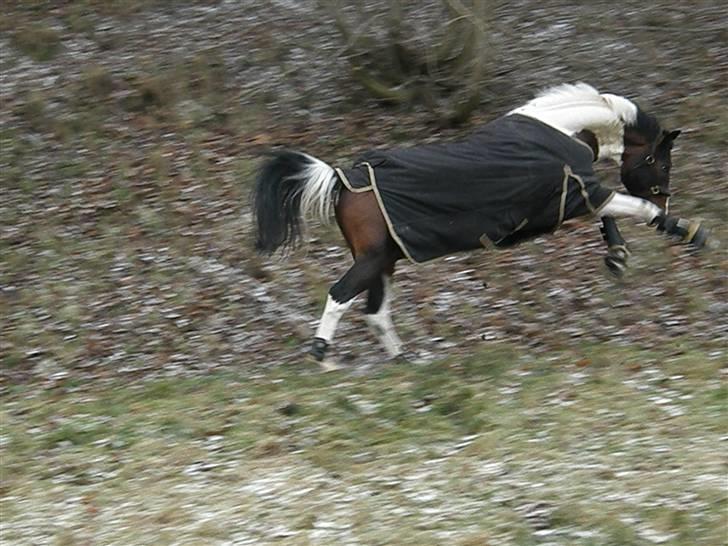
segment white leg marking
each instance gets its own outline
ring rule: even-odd
[[[383,278],[383,301],[377,313],[365,315],[365,318],[370,327],[380,340],[390,357],[393,358],[402,354],[402,343],[395,330],[394,325],[391,319],[390,310],[391,293],[389,277],[385,275]]]
[[[324,339],[329,344],[332,340],[338,323],[345,311],[350,307],[353,302],[354,298],[344,303],[337,303],[329,294],[323,314],[315,335],[316,337]]]
[[[615,193],[606,205],[602,208],[601,213],[604,216],[623,216],[634,217],[642,219],[648,224],[652,222],[662,211],[659,207],[643,199],[618,193]]]

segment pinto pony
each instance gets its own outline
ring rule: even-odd
[[[390,288],[396,262],[404,257],[418,263],[456,252],[492,247],[506,247],[535,236],[554,231],[567,219],[583,216],[600,217],[608,251],[605,261],[615,275],[623,273],[629,253],[615,222],[615,217],[635,217],[663,232],[699,247],[706,243],[708,231],[698,223],[669,216],[671,149],[680,130],[663,131],[657,119],[623,96],[601,94],[584,83],[549,88],[528,103],[491,122],[461,141],[365,153],[350,169],[335,168],[305,153],[287,150],[274,152],[261,170],[253,193],[257,251],[269,254],[282,247],[294,247],[301,240],[305,222],[315,217],[326,223],[333,214],[354,257],[353,266],[331,287],[310,353],[323,366],[339,320],[358,295],[367,291],[365,318],[392,358],[402,355],[402,344],[396,333],[390,316]],[[598,159],[610,159],[621,165],[621,180],[629,195],[612,191],[599,183],[591,164]]]

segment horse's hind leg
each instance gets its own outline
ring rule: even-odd
[[[322,362],[340,319],[357,295],[366,290],[370,291],[367,307],[369,315],[379,315],[374,321],[384,326],[383,331],[392,332],[391,321],[388,317],[388,305],[379,313],[386,299],[384,275],[391,277],[396,261],[403,257],[402,252],[389,235],[386,223],[372,192],[350,192],[342,189],[336,209],[337,221],[356,262],[343,277],[331,288],[322,318],[316,333],[311,353],[317,361]],[[389,334],[389,346],[395,349],[398,339]]]
[[[365,318],[370,327],[381,342],[391,358],[394,358],[402,354],[402,343],[395,330],[390,313],[391,291],[391,276],[393,271],[391,270],[384,274],[376,281],[372,285],[369,289],[367,303],[365,311]]]
[[[319,325],[317,329],[311,351],[311,355],[319,362],[323,361],[328,347],[333,339],[339,321],[344,313],[351,305],[356,296],[373,286],[382,276],[383,272],[394,264],[388,248],[381,248],[356,257],[353,265],[339,281],[333,285],[329,292],[325,308]]]

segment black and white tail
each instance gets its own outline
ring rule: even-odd
[[[263,165],[256,182],[253,195],[253,204],[256,232],[255,248],[260,252],[270,254],[280,247],[295,247],[300,240],[303,228],[307,220],[317,218],[324,222],[328,222],[332,214],[335,199],[338,176],[332,167],[320,160],[304,153],[287,150],[273,153],[270,159]]]

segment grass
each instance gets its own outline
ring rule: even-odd
[[[113,77],[107,69],[98,65],[85,68],[82,74],[79,82],[81,90],[87,94],[93,100],[102,100],[107,98],[109,94],[113,91],[115,83]]]
[[[722,486],[720,436],[725,434],[725,388],[715,381],[720,364],[695,351],[677,358],[622,349],[601,360],[597,350],[589,354],[590,364],[577,363],[568,355],[546,361],[506,347],[479,352],[464,361],[446,360],[427,365],[385,365],[368,378],[357,378],[342,372],[319,374],[302,365],[272,370],[265,375],[225,373],[192,380],[171,378],[128,384],[64,385],[48,390],[18,386],[4,398],[2,414],[3,504],[7,537],[22,542],[31,536],[21,521],[63,516],[68,525],[36,531],[36,536],[61,541],[70,533],[124,544],[168,543],[167,527],[175,527],[177,540],[209,542],[256,537],[256,526],[279,527],[290,544],[330,544],[356,539],[368,544],[440,544],[446,535],[451,543],[538,544],[545,535],[574,545],[649,544],[651,536],[665,537],[665,544],[716,545],[723,536],[727,498]],[[662,365],[636,371],[628,364],[660,357]],[[58,500],[70,496],[92,500],[64,510]],[[656,397],[670,400],[683,411],[670,415]],[[259,544],[278,542],[271,537],[258,536]],[[183,501],[191,487],[196,495]],[[92,508],[94,524],[86,519]]]
[[[54,28],[38,23],[32,23],[22,26],[13,32],[11,41],[12,45],[34,60],[40,62],[46,62],[52,60],[60,51],[62,47],[61,36]]]
[[[40,92],[28,92],[25,96],[23,101],[16,107],[15,114],[25,122],[33,131],[42,131],[48,123],[47,104],[44,95]]]

